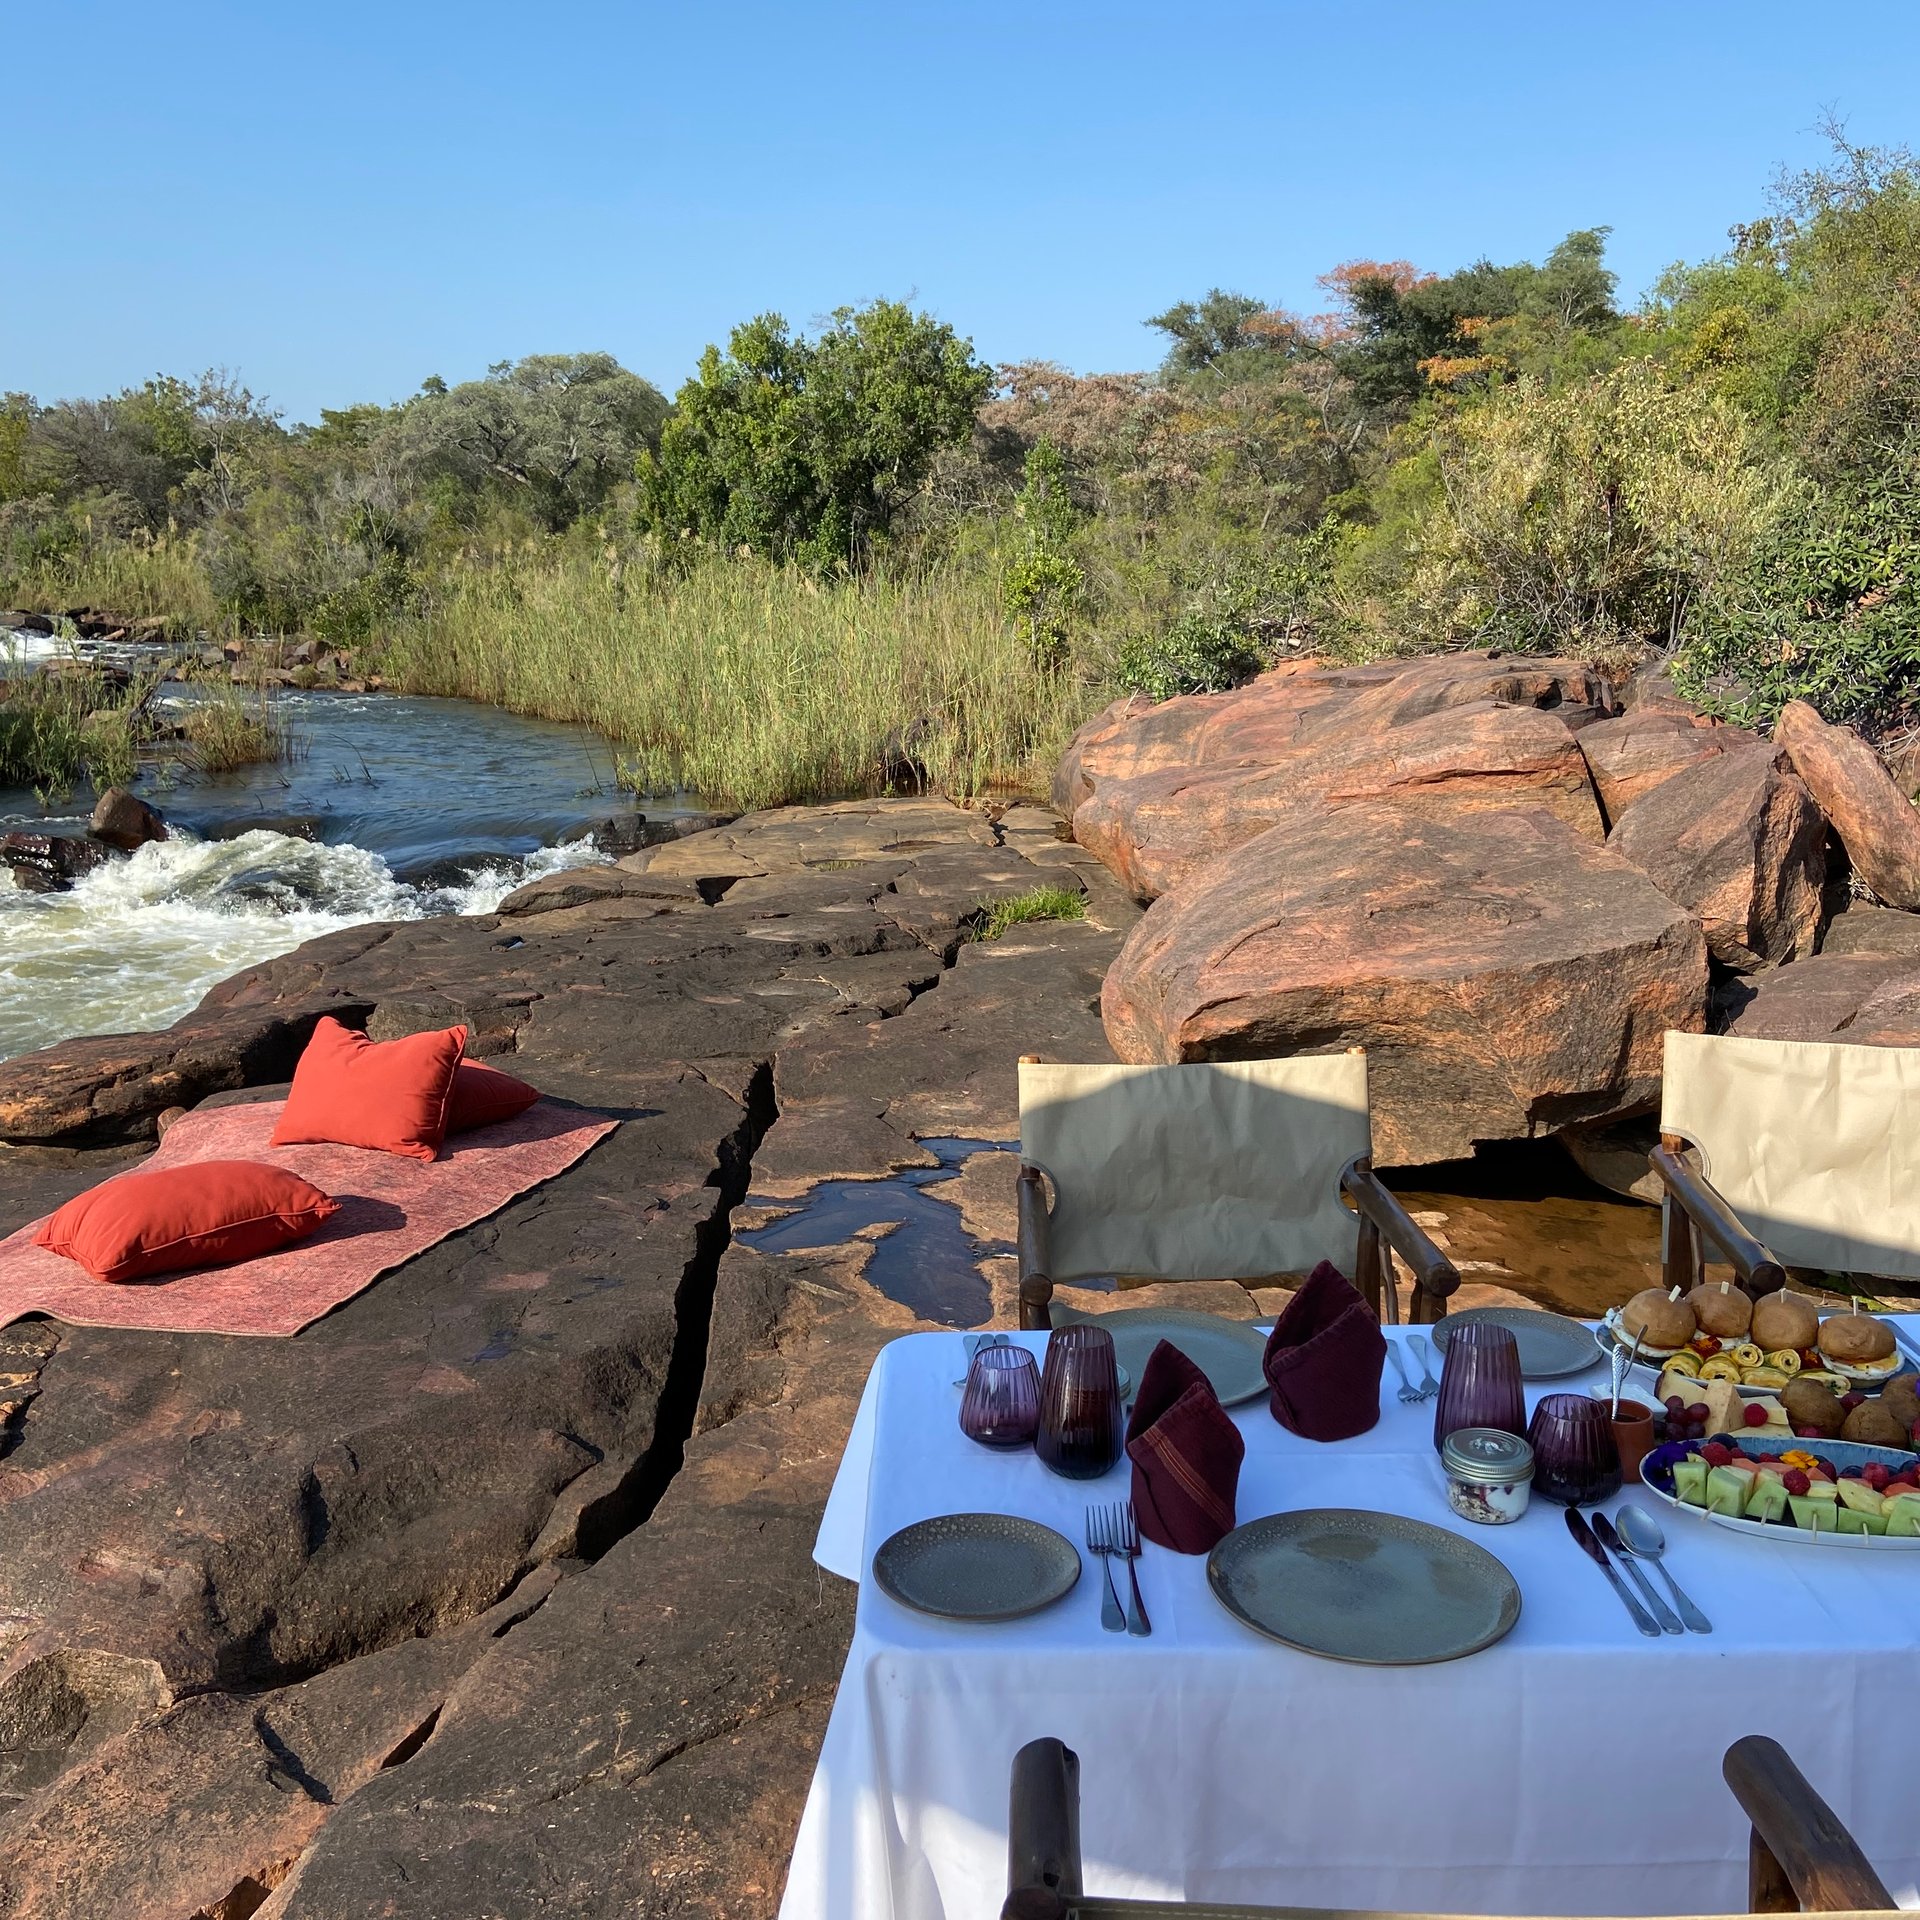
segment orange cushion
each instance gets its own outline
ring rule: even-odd
[[[382,1150],[432,1162],[438,1155],[446,1130],[452,1085],[468,1032],[464,1024],[377,1044],[329,1017],[321,1018],[296,1067],[289,1096],[270,1140],[273,1145],[332,1143]]]
[[[462,1060],[456,1070],[445,1131],[450,1135],[515,1117],[540,1100],[538,1090],[515,1077],[478,1062]]]
[[[49,1217],[35,1235],[35,1244],[76,1261],[98,1280],[118,1282],[247,1259],[311,1235],[340,1204],[287,1170],[253,1161],[209,1161],[156,1171],[123,1174],[74,1198]]]

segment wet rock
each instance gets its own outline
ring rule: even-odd
[[[55,631],[55,623],[51,616],[35,611],[19,609],[0,610],[0,626],[17,631],[49,636]]]
[[[87,839],[74,836],[10,832],[0,839],[0,862],[10,869],[16,884],[25,890],[40,893],[63,891],[107,860],[107,849]]]
[[[1609,848],[1640,867],[1673,901],[1699,916],[1713,959],[1742,972],[1813,952],[1822,920],[1826,823],[1811,796],[1778,749],[1757,740],[1700,761],[1662,782],[1628,809],[1607,839]]]
[[[1773,736],[1832,823],[1857,877],[1889,906],[1910,911],[1920,908],[1920,816],[1877,753],[1852,729],[1828,725],[1809,703],[1793,700],[1782,711]]]
[[[1628,808],[1671,777],[1734,746],[1750,743],[1755,737],[1736,729],[1703,724],[1701,717],[1676,704],[1640,704],[1616,718],[1600,722],[1580,732],[1579,741],[1608,823],[1616,825]]]
[[[1702,1028],[1707,988],[1706,950],[1697,923],[1629,863],[1538,811],[1441,817],[1372,806],[1302,811],[1193,875],[1149,909],[1106,978],[1101,1008],[1117,1057],[1142,1062],[1247,1057],[1365,1045],[1370,1055],[1377,1159],[1386,1164],[1422,1164],[1466,1155],[1477,1140],[1528,1136],[1649,1106],[1657,1099],[1664,1031]]]
[[[1524,806],[1542,807],[1584,837],[1598,843],[1605,832],[1576,736],[1556,714],[1529,706],[1481,702],[1449,707],[1394,725],[1378,725],[1366,701],[1354,700],[1342,718],[1326,717],[1258,768],[1194,766],[1106,781],[1075,813],[1074,837],[1103,860],[1139,898],[1163,894],[1202,862],[1263,832],[1291,809],[1313,799],[1334,806],[1374,801],[1445,816]]]
[[[90,819],[88,831],[93,838],[125,852],[150,842],[165,840],[168,836],[167,824],[156,810],[124,787],[110,787],[97,800]]]

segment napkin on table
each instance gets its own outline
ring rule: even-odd
[[[1268,1341],[1263,1363],[1274,1418],[1288,1430],[1321,1442],[1350,1438],[1371,1428],[1378,1421],[1380,1383],[1386,1356],[1386,1341],[1376,1318],[1358,1292],[1331,1262],[1323,1260],[1316,1266],[1278,1318]]]
[[[1140,1534],[1154,1543],[1180,1553],[1205,1554],[1234,1529],[1237,1485],[1246,1444],[1200,1368],[1176,1347],[1163,1339],[1156,1345],[1144,1369],[1127,1432],[1127,1451],[1132,1463],[1133,1498]]]

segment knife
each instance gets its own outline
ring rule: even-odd
[[[1565,1509],[1568,1528],[1576,1542],[1600,1567],[1642,1634],[1658,1639],[1662,1630],[1623,1584],[1589,1525],[1575,1507]]]
[[[1610,1519],[1604,1513],[1596,1511],[1591,1525],[1602,1546],[1607,1549],[1632,1581],[1659,1625],[1666,1633],[1683,1634],[1685,1629],[1681,1621],[1659,1596],[1643,1572],[1626,1551]]]

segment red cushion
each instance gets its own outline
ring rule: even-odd
[[[540,1100],[539,1091],[515,1077],[481,1063],[462,1060],[456,1069],[446,1127],[449,1135],[516,1117]]]
[[[156,1171],[123,1174],[74,1198],[49,1217],[35,1235],[35,1244],[76,1261],[98,1280],[118,1282],[247,1259],[311,1235],[340,1204],[287,1170],[254,1161],[209,1161]]]
[[[382,1150],[432,1162],[437,1157],[446,1131],[452,1084],[468,1030],[462,1025],[377,1044],[328,1017],[321,1018],[296,1067],[289,1096],[270,1140],[273,1145],[332,1143]]]

